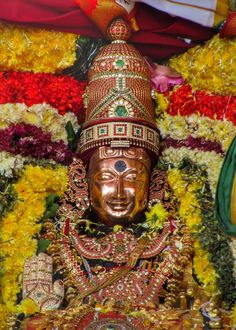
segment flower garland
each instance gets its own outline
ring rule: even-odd
[[[234,269],[234,260],[228,242],[228,238],[221,231],[214,212],[214,201],[209,192],[209,187],[207,177],[204,170],[201,167],[188,163],[181,170],[177,169],[168,170],[168,179],[172,188],[180,202],[180,207],[179,212],[181,217],[185,219],[188,226],[193,234],[195,254],[193,264],[196,275],[203,284],[207,292],[212,296],[220,294],[223,302],[223,307],[229,309],[236,304],[236,299]]]
[[[21,155],[13,155],[9,153],[5,152],[0,152],[0,175],[2,175],[6,177],[11,177],[22,168],[23,168],[24,164],[29,160],[29,158],[20,156]]]
[[[223,151],[220,144],[216,142],[212,141],[205,140],[204,138],[194,138],[194,137],[190,135],[187,139],[183,140],[176,140],[170,137],[165,138],[164,142],[161,143],[161,149],[170,147],[177,148],[183,147],[187,147],[193,150],[197,148],[199,151],[203,151],[208,152],[213,151],[219,154],[223,154]]]
[[[190,49],[183,54],[170,60],[170,66],[174,68],[183,75],[184,79],[196,90],[204,90],[224,95],[236,95],[236,42],[235,38],[229,39],[220,39],[218,35],[216,35],[210,40],[204,46],[200,45]]]
[[[216,189],[219,175],[222,162],[223,162],[223,157],[215,152],[214,151],[208,152],[200,151],[197,149],[192,150],[186,147],[182,147],[178,149],[171,147],[164,150],[160,158],[160,161],[165,164],[170,164],[175,167],[179,167],[183,161],[187,158],[191,160],[192,162],[201,166],[205,167],[208,175],[208,178],[212,194],[212,196],[215,196]]]
[[[27,258],[32,257],[37,248],[37,240],[34,236],[39,234],[41,227],[39,221],[42,217],[46,209],[45,198],[52,193],[62,195],[66,188],[67,184],[67,170],[61,166],[54,168],[50,167],[46,168],[38,166],[28,165],[23,172],[21,177],[18,182],[12,185],[18,197],[17,203],[12,212],[8,213],[2,221],[0,233],[1,241],[1,256],[4,261],[2,262],[4,271],[3,275],[0,279],[1,283],[2,301],[0,308],[1,329],[6,329],[7,316],[11,313],[19,313],[36,312],[35,304],[30,301],[26,301],[17,305],[17,295],[20,291],[21,287],[18,280],[23,271],[24,264]]]
[[[179,87],[168,93],[168,92],[164,94],[165,100],[162,99],[161,105],[158,110],[166,110],[167,113],[173,116],[179,115],[184,116],[188,116],[193,114],[197,114],[216,120],[225,120],[232,121],[235,126],[236,124],[236,96],[223,96],[215,94],[211,94],[201,90],[194,91],[190,85],[186,84]],[[160,98],[156,92],[157,102]]]
[[[9,125],[14,124],[22,123],[34,125],[42,129],[42,131],[47,133],[51,133],[51,137],[52,141],[62,140],[66,144],[68,144],[67,137],[67,133],[65,128],[66,124],[70,121],[75,133],[78,129],[78,122],[76,116],[71,112],[67,112],[64,116],[60,115],[56,109],[44,103],[40,104],[32,105],[31,107],[27,107],[24,103],[17,103],[15,104],[9,103],[7,104],[0,105],[0,129],[8,128]]]
[[[231,321],[232,329],[236,329],[236,305],[235,305],[232,311]]]
[[[211,264],[209,260],[208,252],[201,248],[199,240],[195,237],[198,232],[201,225],[201,213],[200,209],[199,204],[195,196],[195,192],[200,188],[201,184],[199,181],[189,183],[183,180],[180,170],[176,169],[168,170],[168,181],[171,187],[174,192],[180,203],[179,209],[179,213],[180,217],[184,219],[192,234],[193,234],[194,244],[193,242],[194,250],[194,261],[193,263],[194,271],[199,280],[203,284],[206,291],[209,295],[216,295],[218,291],[216,284],[217,274],[215,270]]]
[[[27,164],[36,164],[42,166],[54,166],[57,164],[52,160],[47,160],[43,159],[37,160],[31,157],[23,157],[20,155],[14,155],[4,151],[0,153],[0,175],[1,175],[7,178],[11,178],[18,174],[23,167]]]
[[[11,72],[3,73],[5,72],[0,72],[0,104],[11,103],[24,103],[28,106],[41,103],[46,103],[56,109],[61,116],[68,112],[72,112],[79,118],[80,123],[84,116],[83,105],[83,101],[82,96],[84,92],[86,84],[83,82],[79,82],[73,78],[68,76],[55,76],[51,74],[41,73],[35,74],[31,73]]]
[[[45,159],[51,159],[59,163],[67,165],[71,163],[73,155],[66,145],[61,141],[51,142],[51,133],[45,133],[39,128],[35,126],[27,124],[14,124],[3,130],[0,130],[0,151],[6,151],[16,155],[19,154],[26,157],[29,156],[38,159],[44,158]]]
[[[157,119],[157,124],[163,138],[170,137],[176,140],[182,140],[187,139],[190,135],[194,138],[202,138],[207,141],[213,141],[221,145],[221,147],[225,152],[230,145],[236,133],[236,128],[231,121],[225,121],[211,119],[207,117],[202,117],[196,114],[193,114],[189,116],[183,116],[179,115],[173,116],[165,113]]]
[[[231,246],[232,255],[233,253],[234,263],[234,275],[236,279],[236,240],[234,239],[233,238],[230,244]]]
[[[8,212],[12,210],[14,203],[16,199],[16,195],[13,190],[12,187],[12,182],[14,182],[15,178],[8,178],[4,176],[0,175],[0,224],[3,217]],[[0,277],[2,272],[1,267],[0,268]],[[0,245],[1,243],[1,238],[0,240]]]
[[[0,56],[1,70],[14,70],[40,72],[49,72],[54,73],[59,72],[66,68],[70,67],[76,61],[76,45],[77,35],[70,33],[65,33],[34,28],[24,28],[1,23],[0,26],[1,41],[0,46]]]
[[[202,229],[198,235],[201,246],[209,252],[210,260],[218,274],[217,281],[217,285],[221,293],[221,298],[223,302],[222,306],[230,310],[236,303],[235,279],[234,274],[234,261],[231,249],[229,243],[229,237],[223,234],[220,227],[214,211],[214,200],[209,193],[209,186],[206,175],[204,177],[204,171],[201,172],[204,179],[202,187],[197,191],[196,196],[201,209],[202,225]],[[189,177],[189,169],[187,169],[184,174],[185,177]]]

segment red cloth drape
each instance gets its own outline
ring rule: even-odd
[[[140,30],[133,33],[131,40],[143,55],[151,56],[155,60],[166,58],[184,51],[189,48],[194,46],[199,43],[209,39],[217,32],[214,29],[205,27],[187,20],[172,16],[154,9],[143,4],[138,4],[136,15],[136,20]],[[101,37],[102,35],[95,25],[81,10],[73,0],[9,0],[0,2],[0,20],[11,23],[27,26],[32,26],[41,27],[47,29],[53,29],[66,32],[71,32],[91,37]],[[190,39],[190,43],[183,40],[183,38]]]
[[[53,29],[65,32],[70,32],[93,37],[101,37],[101,33],[98,30],[93,22],[88,18],[83,13],[73,0],[9,0],[0,2],[0,20],[3,21],[15,24],[21,24],[25,26],[32,26],[41,27],[47,29]]]
[[[156,10],[145,5],[140,5],[137,10],[136,17],[140,30],[132,35],[131,40],[140,51],[143,54],[151,57],[154,59],[163,59],[182,52],[206,40],[211,39],[216,32],[215,29],[207,28],[193,22],[180,18],[171,16],[163,12]],[[183,39],[189,39],[187,42]]]

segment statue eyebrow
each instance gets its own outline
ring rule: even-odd
[[[99,176],[100,174],[107,173],[115,176],[117,175],[117,171],[116,173],[113,169],[108,168],[110,169],[106,168],[102,168],[100,171],[95,174],[95,177]],[[137,169],[133,168],[131,169],[127,169],[127,170],[123,172],[123,175],[127,176],[126,175],[134,173],[137,174],[138,170],[137,172]]]

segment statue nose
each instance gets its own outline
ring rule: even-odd
[[[116,187],[115,191],[116,191],[115,197],[118,198],[125,198],[125,192],[124,185],[124,181],[122,176],[121,176],[119,177],[118,178],[116,183]]]

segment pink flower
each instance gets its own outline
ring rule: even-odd
[[[156,64],[157,63],[152,62],[149,58],[146,57],[144,58],[149,69],[149,73],[152,84],[152,87],[157,89],[161,92],[165,92],[171,89],[176,85],[182,85],[184,81],[181,75],[176,71],[170,67]]]

